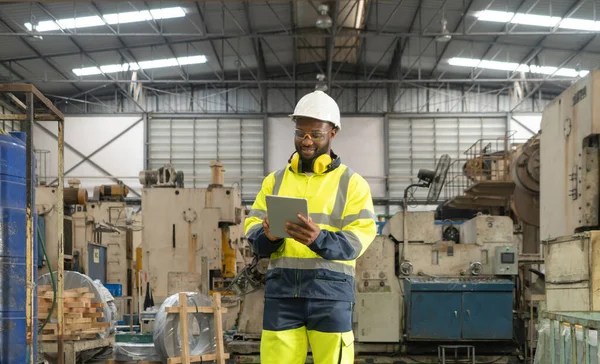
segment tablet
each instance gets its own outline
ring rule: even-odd
[[[293,222],[299,224],[303,224],[297,216],[299,213],[307,217],[308,217],[308,199],[268,195],[266,196],[267,212],[271,236],[282,238],[291,238],[285,231],[285,225],[287,221]]]

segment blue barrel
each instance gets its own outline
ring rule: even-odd
[[[0,364],[12,363],[30,363],[26,342],[26,158],[25,133],[11,133],[11,135],[0,134]],[[36,361],[37,333],[37,289],[35,289],[33,298],[34,308],[34,334],[33,339],[34,357]],[[37,282],[37,244],[34,244],[34,282]],[[34,238],[37,232],[36,223],[37,219],[34,214]],[[36,165],[32,155],[32,166]],[[35,202],[32,207],[35,214]],[[32,192],[35,199],[35,188]],[[36,182],[32,181],[32,189]]]

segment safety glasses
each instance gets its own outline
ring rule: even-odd
[[[331,129],[327,131],[315,131],[307,132],[299,129],[295,129],[295,138],[299,139],[303,139],[307,137],[308,136],[311,140],[315,141],[319,141],[325,138],[326,136],[332,129]]]

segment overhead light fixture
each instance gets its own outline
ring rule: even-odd
[[[327,92],[328,88],[328,87],[325,81],[326,76],[323,74],[321,73],[316,75],[316,77],[318,81],[315,87],[316,92],[317,91],[320,91]]]
[[[519,72],[540,74],[567,77],[584,77],[590,72],[586,70],[579,70],[567,68],[561,68],[546,66],[528,65],[510,62],[504,62],[466,58],[455,57],[449,59],[448,63],[453,66],[505,71],[514,72]]]
[[[43,40],[43,36],[41,35],[37,29],[37,23],[34,22],[32,25],[32,30],[31,28],[29,37],[35,40]]]
[[[329,9],[328,5],[324,4],[322,4],[318,6],[319,15],[317,18],[316,23],[316,27],[320,29],[327,29],[332,27],[333,23],[333,22],[331,18],[327,13]]]
[[[39,22],[36,27],[38,32],[53,31],[63,29],[75,29],[102,26],[106,23],[110,25],[122,24],[155,20],[185,17],[186,13],[182,7],[173,7],[171,8],[165,8],[148,10],[109,14],[106,14],[101,17],[96,15],[74,18],[60,19],[56,21],[52,20]],[[32,23],[24,23],[25,27],[29,30],[33,30]]]
[[[97,67],[76,68],[71,71],[78,76],[84,76],[108,73],[112,73],[132,71],[136,71],[142,69],[151,69],[173,67],[186,65],[207,63],[207,58],[203,55],[196,56],[192,56],[176,58],[154,60],[135,63],[114,64]]]
[[[28,37],[34,40],[43,40],[43,36],[39,34],[38,27],[39,25],[34,15],[32,13],[31,16],[31,29],[29,29],[29,33]]]
[[[555,17],[540,15],[499,11],[485,10],[476,13],[475,16],[479,21],[485,21],[535,26],[550,28],[556,27],[564,29],[588,31],[600,31],[600,21],[596,21],[583,19],[569,18],[563,19],[559,17]]]
[[[438,42],[443,43],[449,42],[452,38],[447,28],[447,20],[442,15],[441,24],[442,29],[441,31],[441,35],[439,35],[434,39]]]

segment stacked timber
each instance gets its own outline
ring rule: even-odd
[[[95,339],[97,334],[102,333],[110,326],[110,322],[102,322],[104,315],[103,310],[106,304],[99,302],[92,302],[97,299],[95,293],[91,292],[88,287],[64,290],[64,340],[76,340]],[[45,321],[51,311],[54,294],[51,286],[38,286],[38,317],[40,321]],[[40,337],[40,341],[54,341],[58,340],[58,330],[56,321],[58,308],[58,302],[57,302],[52,313],[50,322],[45,325]]]

